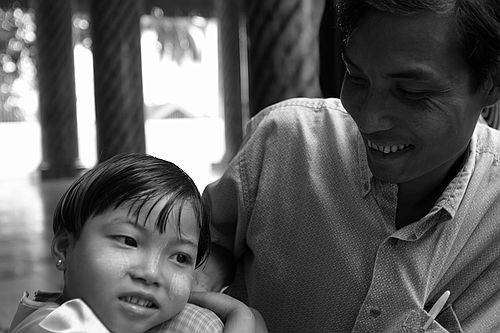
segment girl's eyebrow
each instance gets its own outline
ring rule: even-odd
[[[136,219],[130,216],[125,216],[127,217],[123,217],[115,218],[110,221],[109,221],[108,225],[130,224],[131,225],[135,228],[143,230],[144,229],[146,229],[145,226],[141,225],[142,224],[137,223]]]
[[[198,243],[195,241],[189,238],[183,237],[179,237],[181,238],[177,238],[174,240],[173,241],[174,244],[183,244],[196,248],[198,247]]]

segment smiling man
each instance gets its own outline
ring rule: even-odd
[[[293,99],[268,107],[250,121],[245,142],[221,179],[205,188],[204,199],[212,205],[212,238],[215,244],[202,280],[210,290],[232,283],[230,292],[261,312],[271,332],[421,332],[428,321],[433,332],[500,332],[500,258],[500,132],[478,122],[481,109],[500,100],[500,0],[433,1],[419,0],[339,0],[340,26],[345,35],[343,58],[347,68],[340,99]],[[431,308],[446,290],[451,295],[437,318],[431,317]]]

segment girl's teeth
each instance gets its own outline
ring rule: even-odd
[[[130,296],[129,296],[124,299],[127,301],[127,302],[138,305],[144,307],[150,307],[152,306],[152,302],[147,300],[136,298],[138,297]]]

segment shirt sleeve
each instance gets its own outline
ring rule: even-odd
[[[237,261],[246,250],[246,233],[251,212],[256,195],[256,190],[262,164],[262,160],[265,153],[265,142],[271,130],[266,117],[272,108],[261,111],[258,115],[251,119],[247,125],[246,135],[239,151],[230,163],[221,178],[207,186],[203,193],[203,199],[210,209],[211,221],[210,227],[212,242],[232,252]]]

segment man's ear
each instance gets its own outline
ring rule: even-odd
[[[486,106],[488,106],[492,105],[496,103],[500,100],[500,69],[495,73],[491,75],[490,80],[488,80],[488,90],[486,98]]]
[[[58,270],[64,271],[66,267],[66,262],[68,258],[68,254],[70,253],[72,248],[74,244],[74,236],[66,231],[58,231],[54,237],[52,241],[52,245],[51,250],[52,254],[56,259],[56,266]]]

